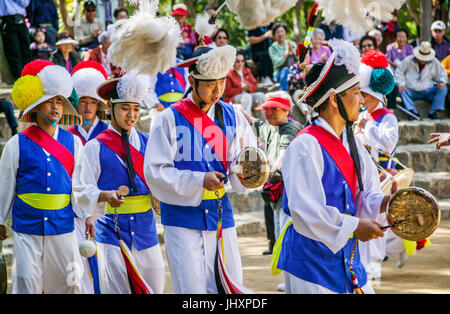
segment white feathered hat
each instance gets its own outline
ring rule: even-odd
[[[122,68],[124,72],[133,71],[137,71],[138,74],[147,74],[151,76],[157,75],[159,72],[164,73],[176,63],[176,58],[177,48],[182,41],[182,37],[179,25],[172,16],[156,17],[159,1],[155,0],[136,0],[133,2],[139,4],[139,10],[132,16],[128,19],[121,20],[116,25],[116,30],[110,38],[111,44],[108,50],[108,58],[111,63]]]
[[[54,97],[59,96],[63,97],[63,117],[60,121],[60,124],[79,124],[80,118],[77,112],[68,99],[72,95],[73,89],[73,84],[70,74],[65,68],[46,60],[38,59],[25,65],[22,71],[21,76],[14,84],[12,91],[12,98],[16,106],[22,111],[20,121],[25,122],[35,122],[35,119],[28,114],[40,104]]]
[[[97,88],[107,80],[107,74],[103,66],[99,63],[95,61],[90,60],[88,61],[83,61],[75,66],[72,72],[72,78],[75,89],[79,98],[84,97],[90,97],[98,100],[99,102],[98,111],[105,111],[106,107],[105,101],[99,96],[97,92]]]
[[[189,67],[189,74],[197,80],[217,80],[225,78],[227,74],[234,64],[236,57],[236,49],[229,45],[216,48],[205,47],[199,48],[195,50],[192,58],[184,61],[177,64],[176,67],[180,68]]]
[[[149,75],[140,74],[136,71],[129,71],[122,76],[122,77],[109,80],[100,85],[97,90],[98,95],[104,99],[111,101],[111,103],[133,103],[142,104],[143,99],[149,94],[151,84]]]

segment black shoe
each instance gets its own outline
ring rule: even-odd
[[[428,114],[428,118],[432,119],[433,120],[439,119],[439,118],[436,112],[433,112]]]
[[[273,249],[268,249],[261,254],[263,255],[271,255],[273,251],[271,250]]]
[[[387,256],[385,256],[383,260],[384,263],[386,261],[390,258]]]

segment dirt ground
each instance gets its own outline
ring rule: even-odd
[[[405,265],[401,268],[396,268],[397,258],[392,257],[383,263],[382,279],[375,281],[371,281],[377,294],[450,294],[450,220],[442,220],[434,234],[430,237],[431,245],[424,248],[409,258]],[[257,293],[273,294],[282,292],[277,291],[277,285],[283,281],[283,275],[274,276],[270,274],[270,256],[265,256],[261,254],[267,247],[267,241],[264,233],[239,237],[239,244],[242,260],[244,280],[244,285]],[[164,293],[174,293],[167,264],[166,265],[166,285]]]

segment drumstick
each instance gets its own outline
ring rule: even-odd
[[[422,214],[416,214],[414,220],[409,219],[409,220],[404,219],[404,220],[395,221],[393,224],[381,227],[379,228],[382,230],[395,226],[399,224],[405,223],[408,222],[415,222],[420,226],[422,226],[424,223],[424,219]]]

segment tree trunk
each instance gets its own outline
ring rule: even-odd
[[[184,2],[186,6],[190,17],[194,20],[195,20],[196,14],[196,10],[197,0],[185,0]]]
[[[295,11],[293,21],[293,25],[294,29],[293,29],[296,43],[297,42],[301,42],[302,40],[302,34],[301,30],[302,26],[301,19],[301,10],[304,6],[304,0],[298,0],[295,7]]]
[[[69,26],[67,19],[68,19],[68,14],[66,6],[65,0],[59,0],[59,7],[62,21],[64,25],[65,30],[68,31],[68,32],[73,39],[74,37],[74,28],[73,26]]]
[[[431,29],[430,29],[432,22],[432,2],[428,0],[421,0],[420,3],[421,19],[421,23],[420,40],[423,41],[427,41],[431,39]]]

